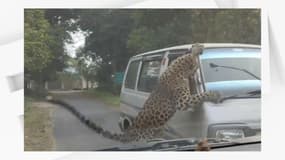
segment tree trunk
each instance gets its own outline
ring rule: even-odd
[[[112,74],[115,74],[117,71],[117,64],[116,60],[113,60],[112,63]],[[114,82],[114,78],[112,75],[112,84],[111,82],[112,86],[112,92],[114,92],[116,87]]]
[[[89,87],[89,81],[90,80],[86,79],[86,88],[88,91]]]

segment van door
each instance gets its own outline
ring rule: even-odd
[[[148,56],[142,59],[142,62],[140,72],[138,77],[137,90],[137,103],[142,109],[146,100],[149,96],[150,94],[157,85],[159,80],[160,73],[161,67],[162,57],[161,53],[160,55],[155,54],[157,55]]]
[[[132,117],[134,117],[140,109],[140,107],[137,102],[138,100],[137,91],[136,93],[137,85],[137,81],[141,65],[141,58],[137,58],[130,60],[128,66],[126,70],[126,74],[123,81],[121,93],[120,98],[120,108],[123,113]]]
[[[144,104],[150,93],[156,86],[157,85],[160,73],[162,57],[163,57],[163,53],[154,53],[156,54],[146,56],[141,58],[139,61],[138,65],[135,64],[138,62],[134,61],[130,62],[129,67],[128,67],[124,85],[121,94],[121,111],[129,116],[134,117],[137,115],[140,110],[142,110]],[[133,81],[135,79],[136,83]]]

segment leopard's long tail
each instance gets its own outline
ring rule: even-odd
[[[92,121],[87,117],[80,112],[73,106],[67,103],[60,100],[54,99],[49,99],[48,101],[54,104],[57,104],[63,107],[69,111],[75,116],[83,123],[91,129],[95,131],[97,133],[101,135],[106,138],[117,141],[125,143],[129,142],[130,140],[126,134],[122,133],[113,133],[107,130],[106,130]]]

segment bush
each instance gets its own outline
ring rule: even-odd
[[[29,96],[34,98],[38,98],[40,99],[44,98],[48,95],[48,91],[47,90],[43,88],[39,88],[31,89],[25,88],[24,91],[25,96]]]

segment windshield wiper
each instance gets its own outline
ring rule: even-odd
[[[229,66],[218,65],[213,63],[211,63],[208,65],[212,68],[217,68],[218,67],[230,69],[237,70],[244,72],[248,74],[258,80],[261,80],[260,77],[257,76],[249,71],[248,70],[235,67]]]
[[[259,89],[257,90],[251,91],[246,93],[246,94],[253,95],[260,95],[261,94],[261,90]]]
[[[242,94],[234,95],[221,98],[220,102],[222,102],[229,99],[234,99],[247,98],[251,98],[255,97],[254,98],[258,96],[258,94],[260,98],[261,92],[260,88],[259,90],[250,91]]]

